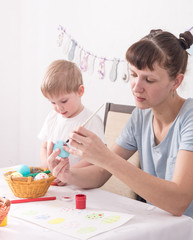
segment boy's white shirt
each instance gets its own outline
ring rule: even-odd
[[[49,113],[38,136],[39,139],[48,143],[51,141],[55,143],[57,141],[61,140],[65,142],[69,137],[70,133],[77,127],[80,126],[91,116],[92,112],[88,109],[84,107],[84,109],[76,116],[72,118],[65,118],[60,114],[59,114],[53,110]],[[86,124],[85,128],[94,132],[105,144],[104,127],[103,123],[101,119],[98,115],[97,115],[96,115]],[[81,160],[81,158],[77,156],[71,155],[69,157],[70,164],[71,166],[75,164]]]

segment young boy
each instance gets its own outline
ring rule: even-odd
[[[53,109],[48,115],[42,128],[38,136],[43,142],[40,152],[40,160],[42,168],[48,167],[47,160],[47,147],[50,142],[56,143],[54,142],[61,140],[65,142],[68,138],[73,129],[82,124],[88,119],[92,112],[83,106],[81,99],[84,93],[84,88],[83,84],[82,75],[80,71],[77,66],[73,63],[65,60],[57,60],[50,64],[44,77],[41,86],[41,90],[44,96],[52,103]],[[87,123],[85,127],[90,130],[94,131],[104,142],[104,127],[102,122],[100,118],[96,115]],[[69,162],[71,167],[82,167],[90,165],[90,164],[79,157],[71,155],[69,157]],[[59,185],[63,185],[60,181],[54,181]]]

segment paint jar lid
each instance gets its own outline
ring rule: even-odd
[[[62,196],[61,199],[62,200],[67,202],[72,201],[72,197],[70,196]]]

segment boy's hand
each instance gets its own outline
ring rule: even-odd
[[[55,143],[51,142],[50,143],[48,146],[47,153],[47,157],[48,167],[51,172],[53,172],[51,171],[55,168],[54,167],[58,165],[60,161],[60,157],[57,158],[57,157],[60,153],[60,149],[56,149],[53,153],[53,148],[54,144]]]
[[[56,149],[53,153],[53,143],[51,143],[48,148],[48,167],[49,169],[55,177],[61,181],[61,182],[66,183],[67,183],[70,174],[69,165],[69,159],[67,158],[56,158],[59,154],[60,153],[60,149]]]

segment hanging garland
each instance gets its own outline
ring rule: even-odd
[[[68,60],[70,61],[74,61],[81,70],[82,72],[86,72],[86,70],[89,74],[93,74],[95,68],[96,60],[97,59],[99,63],[98,65],[98,69],[97,71],[99,79],[104,79],[106,74],[105,69],[105,63],[108,62],[112,62],[111,70],[110,71],[109,75],[109,79],[113,82],[117,80],[118,65],[122,62],[122,79],[124,82],[128,82],[129,80],[128,64],[127,61],[116,58],[112,59],[108,59],[104,57],[100,57],[87,51],[78,44],[66,31],[61,25],[59,25],[58,30],[59,30],[58,41],[58,45],[59,47],[63,47],[63,50],[64,54],[68,55]],[[192,31],[193,27],[191,27],[191,28],[186,31]],[[187,51],[190,53],[193,47],[191,47],[191,49]]]
[[[98,66],[97,71],[99,79],[104,79],[106,75],[105,69],[105,65],[107,61],[112,63],[111,69],[109,75],[109,79],[113,82],[117,80],[118,65],[121,63],[122,65],[122,78],[124,82],[128,82],[129,80],[128,64],[127,61],[116,58],[112,59],[108,59],[104,57],[100,57],[88,51],[87,51],[78,44],[66,31],[61,25],[59,25],[58,30],[59,30],[58,41],[58,46],[63,48],[63,52],[66,56],[67,55],[68,60],[71,61],[75,62],[82,72],[86,72],[86,70],[89,74],[93,74],[95,68],[96,60],[98,60]]]

